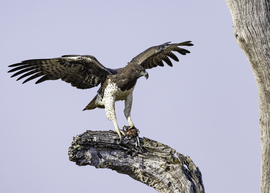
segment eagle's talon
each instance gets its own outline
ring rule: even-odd
[[[118,142],[118,139],[116,143],[118,144],[118,145],[122,143],[122,138],[120,138]]]
[[[124,137],[125,135],[125,133],[119,129],[120,130],[114,130],[114,132],[115,132],[118,134],[120,141],[121,144],[122,138],[121,134],[123,134]]]
[[[136,139],[136,148],[140,148],[141,147],[139,139],[139,136],[137,136]]]
[[[126,136],[125,132],[121,130],[120,131],[123,136]]]

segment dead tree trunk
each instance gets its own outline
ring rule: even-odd
[[[119,145],[119,137],[114,131],[87,131],[84,133],[75,137],[69,150],[69,159],[80,166],[89,165],[94,166],[97,168],[106,168],[111,169],[123,174],[127,174],[134,179],[139,181],[149,186],[162,193],[204,193],[204,187],[202,181],[202,176],[200,171],[189,157],[176,152],[176,151],[168,146],[153,140],[146,138],[139,138],[140,143],[140,147],[136,146],[136,139],[124,139]]]
[[[261,136],[261,193],[270,193],[270,43],[270,29],[269,0],[225,0],[230,10],[232,16],[234,33],[235,39],[246,55],[254,73],[257,85],[259,98],[259,117]]]

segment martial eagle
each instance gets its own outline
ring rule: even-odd
[[[193,46],[190,40],[185,42],[172,44],[169,42],[149,48],[132,59],[125,67],[116,69],[111,69],[104,66],[93,56],[89,55],[65,55],[61,57],[49,59],[35,59],[27,60],[8,66],[13,68],[7,72],[16,72],[11,77],[21,75],[17,80],[28,77],[23,83],[27,82],[33,79],[40,77],[36,82],[37,84],[47,80],[55,80],[60,79],[79,89],[86,89],[101,85],[97,92],[97,94],[92,100],[83,110],[89,110],[97,108],[105,108],[106,117],[113,122],[116,131],[121,139],[121,133],[124,134],[119,128],[116,118],[115,111],[115,101],[125,100],[125,105],[124,114],[129,124],[130,128],[135,127],[130,115],[132,104],[132,94],[138,78],[144,76],[148,79],[148,74],[145,70],[160,66],[164,66],[163,61],[165,61],[169,66],[173,66],[169,58],[173,59],[175,61],[179,61],[177,57],[173,52],[174,51],[184,55],[191,52],[183,48],[178,47],[181,46]]]

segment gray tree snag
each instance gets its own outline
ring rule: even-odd
[[[146,138],[138,138],[140,142],[140,146],[137,146],[137,137],[128,139],[125,137],[120,144],[119,141],[119,136],[113,131],[86,131],[86,132],[75,137],[69,149],[69,159],[80,166],[90,165],[99,168],[106,168],[114,170],[120,173],[128,175],[134,179],[143,183],[153,188],[161,193],[204,193],[204,189],[201,172],[189,157],[176,152],[175,150],[168,146],[153,140]]]
[[[246,55],[252,68],[255,78],[257,84],[259,100],[259,117],[261,137],[261,193],[270,193],[270,121],[270,51],[270,29],[269,0],[225,0],[228,6],[232,16],[234,33],[235,38],[238,44]]]

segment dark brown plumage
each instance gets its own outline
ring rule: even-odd
[[[193,45],[190,40],[182,43],[171,44],[168,42],[158,46],[154,46],[149,48],[143,52],[132,59],[130,63],[135,63],[139,64],[146,69],[150,69],[157,66],[164,66],[163,62],[161,61],[165,61],[168,65],[172,67],[173,65],[170,60],[169,58],[170,58],[178,62],[179,60],[176,55],[171,51],[173,51],[177,52],[182,55],[186,55],[186,54],[191,52],[187,50],[179,47],[177,46],[193,46]]]
[[[121,138],[120,131],[116,121],[114,106],[115,101],[121,100],[125,100],[125,108],[124,113],[131,127],[135,126],[131,120],[130,113],[132,102],[132,93],[138,78],[144,76],[148,78],[148,74],[144,69],[150,69],[157,66],[164,66],[163,61],[172,67],[173,65],[170,59],[175,61],[179,61],[177,57],[173,52],[177,52],[182,55],[186,55],[189,51],[178,46],[193,46],[190,40],[182,43],[171,44],[168,42],[161,45],[155,46],[149,48],[132,59],[125,67],[117,69],[111,69],[104,66],[93,56],[89,55],[65,55],[59,58],[26,60],[16,64],[10,65],[12,69],[8,71],[9,73],[13,72],[14,73],[11,77],[19,76],[18,80],[26,78],[23,82],[24,83],[34,79],[39,78],[36,82],[37,84],[47,80],[55,80],[60,79],[68,83],[77,88],[82,89],[92,88],[101,84],[101,86],[97,94],[84,110],[88,110],[96,108],[105,108],[105,111],[108,118],[113,121],[117,132]]]

